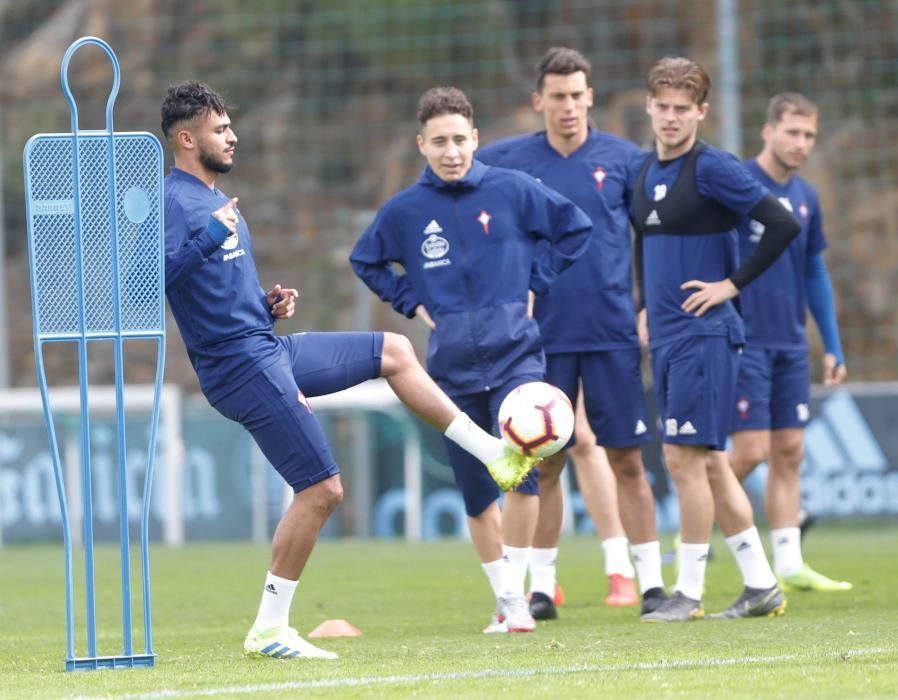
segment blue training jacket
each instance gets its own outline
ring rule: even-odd
[[[427,364],[429,373],[450,394],[461,395],[491,390],[518,375],[544,372],[545,358],[537,321],[526,318],[527,293],[544,294],[557,276],[584,252],[590,240],[591,223],[588,217],[567,199],[522,172],[490,167],[475,161],[466,176],[454,184],[441,180],[428,166],[416,184],[388,200],[356,244],[349,259],[355,272],[382,300],[391,302],[396,311],[412,318],[418,305],[423,305],[437,325],[429,341]],[[394,262],[403,266],[402,274],[391,266]]]

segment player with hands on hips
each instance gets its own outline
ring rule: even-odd
[[[725,449],[741,351],[745,342],[743,322],[731,300],[775,261],[799,232],[798,221],[731,155],[697,141],[697,128],[708,112],[709,77],[699,64],[686,58],[663,58],[648,73],[646,105],[654,136],[654,149],[636,160],[630,172],[631,218],[636,234],[635,249],[640,296],[646,308],[654,385],[663,429],[663,456],[677,491],[681,521],[680,567],[673,595],[653,612],[641,616],[647,622],[681,622],[705,616],[701,604],[712,523],[716,519],[737,562],[745,589],[732,606],[712,618],[731,618],[782,614],[787,603],[770,567],[753,520],[751,505],[728,463]],[[751,256],[739,263],[735,226],[745,214],[765,224],[768,233]]]
[[[533,315],[533,295],[543,295],[588,246],[591,223],[585,214],[568,200],[524,173],[485,165],[472,158],[479,142],[471,105],[459,89],[442,86],[426,91],[419,101],[417,145],[427,164],[417,183],[389,199],[359,239],[349,257],[354,270],[373,292],[404,316],[418,318],[431,330],[427,360],[428,371],[445,391],[483,430],[494,430],[502,400],[521,384],[544,379],[545,365],[542,336]],[[447,441],[449,461],[464,501],[472,540],[497,603],[486,633],[531,630],[536,627],[524,595],[524,580],[539,508],[537,475],[530,473],[519,487],[506,492],[501,513],[498,503],[500,493],[486,468]]]

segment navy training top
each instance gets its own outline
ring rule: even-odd
[[[252,253],[252,242],[244,217],[238,212],[237,234],[231,236],[224,225],[210,217],[211,213],[228,202],[229,197],[216,188],[211,188],[193,175],[173,167],[164,182],[165,230],[165,274],[167,298],[203,392],[212,401],[231,392],[255,373],[274,362],[280,348],[273,330],[274,321],[258,277]]]
[[[644,220],[637,220],[637,202],[631,194],[631,216],[637,230],[650,224],[655,230],[643,237],[643,279],[651,346],[663,345],[683,337],[697,335],[722,335],[738,345],[744,343],[744,330],[742,320],[732,300],[716,306],[700,317],[684,311],[680,306],[694,290],[680,288],[682,284],[691,280],[714,282],[725,279],[735,272],[739,264],[738,238],[734,228],[698,233],[687,231],[664,231],[664,218],[657,214],[662,205],[670,211],[677,211],[679,193],[692,192],[708,202],[708,220],[721,220],[720,211],[733,213],[733,225],[737,216],[746,216],[769,193],[734,155],[697,141],[691,151],[673,160],[660,162],[654,149],[635,158],[628,175],[632,193],[644,168],[642,198],[651,210]],[[690,162],[695,171],[687,173],[682,166]],[[696,146],[701,149],[696,157],[689,158]],[[692,176],[693,182],[682,181]],[[696,222],[696,231],[702,230]]]
[[[478,151],[475,156],[484,163],[520,170],[529,174],[571,200],[589,216],[593,224],[592,241],[585,253],[565,272],[545,295],[537,300],[535,311],[547,353],[588,352],[637,347],[631,273],[631,244],[627,187],[628,164],[641,152],[636,145],[622,138],[591,129],[586,142],[566,158],[550,145],[545,131],[501,140]]]
[[[748,170],[794,215],[801,225],[801,232],[781,256],[751,284],[746,286],[740,295],[747,339],[755,346],[778,349],[802,349],[807,347],[805,327],[807,305],[806,282],[807,259],[821,252],[826,246],[818,197],[813,187],[798,175],[792,175],[784,185],[774,180],[752,159],[745,162]],[[743,216],[738,226],[741,259],[746,259],[753,253],[764,233],[764,226],[759,222]]]

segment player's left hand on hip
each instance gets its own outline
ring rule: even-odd
[[[421,319],[424,324],[432,331],[436,331],[436,325],[432,318],[423,305],[420,304],[415,307],[415,314],[417,318]]]
[[[836,356],[830,353],[826,353],[823,357],[823,380],[825,385],[838,385],[843,382],[847,374],[847,367],[843,364],[838,364]]]
[[[701,316],[715,306],[725,302],[737,296],[740,292],[729,278],[715,282],[706,282],[698,280],[690,280],[681,285],[681,290],[696,289],[683,303],[681,308],[688,313],[692,313],[697,317]]]
[[[637,334],[642,347],[648,347],[650,340],[647,317],[647,309],[643,308],[637,313]]]

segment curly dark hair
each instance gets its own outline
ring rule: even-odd
[[[161,108],[161,129],[167,139],[174,124],[191,121],[198,117],[206,116],[210,114],[223,115],[231,110],[221,96],[204,83],[191,81],[169,87]]]
[[[418,103],[417,118],[422,127],[432,118],[446,114],[458,114],[473,122],[473,108],[464,93],[456,87],[433,87],[422,94]]]

